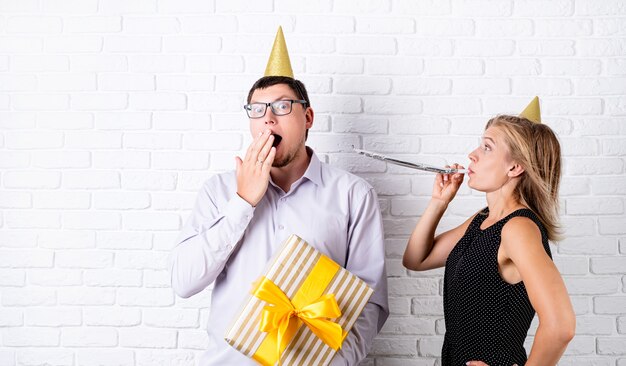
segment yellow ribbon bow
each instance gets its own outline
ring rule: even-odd
[[[322,295],[318,299],[300,307],[296,307],[277,285],[264,276],[252,294],[270,305],[264,307],[260,324],[260,331],[271,333],[277,332],[277,360],[280,356],[303,322],[309,327],[314,334],[330,347],[335,350],[340,349],[343,338],[342,326],[326,318],[336,318],[342,315],[333,293]]]

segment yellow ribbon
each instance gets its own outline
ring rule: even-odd
[[[338,350],[341,346],[343,338],[342,326],[326,318],[336,318],[342,315],[335,298],[334,294],[325,294],[310,302],[299,307],[295,306],[279,287],[264,276],[252,294],[269,304],[263,308],[259,330],[275,335],[277,339],[276,346],[276,360],[279,360],[282,353],[296,333],[302,323],[306,324],[314,334],[334,350]]]

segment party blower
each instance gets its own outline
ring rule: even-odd
[[[419,163],[414,163],[401,160],[393,158],[377,153],[359,149],[353,147],[353,149],[356,153],[375,159],[398,165],[414,169],[431,172],[445,174],[450,174],[459,173],[463,174],[467,173],[467,169],[448,168],[444,167],[440,167]]]

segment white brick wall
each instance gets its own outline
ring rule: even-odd
[[[203,181],[210,175],[233,167],[233,156],[245,149],[249,141],[247,121],[241,107],[250,85],[262,74],[278,24],[283,26],[296,75],[307,84],[317,115],[309,142],[325,160],[365,177],[377,189],[385,222],[391,315],[364,365],[372,366],[437,365],[445,326],[443,320],[441,270],[413,274],[402,267],[400,259],[408,236],[429,197],[432,177],[351,154],[351,144],[415,160],[467,163],[466,154],[475,144],[487,118],[497,113],[517,113],[536,94],[542,98],[543,119],[560,134],[564,156],[562,218],[567,239],[552,248],[579,316],[577,335],[560,364],[626,366],[626,0],[429,0],[290,1],[286,0],[0,0],[0,365],[194,365],[208,342],[203,330],[210,310],[210,288],[191,299],[177,299],[169,288],[166,257]],[[448,229],[485,203],[482,196],[464,187],[441,225]]]

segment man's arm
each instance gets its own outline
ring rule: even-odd
[[[365,195],[352,194],[350,225],[348,231],[349,245],[346,269],[366,282],[374,289],[374,293],[358,318],[339,351],[333,359],[330,365],[356,365],[367,356],[375,337],[380,330],[389,315],[387,293],[387,279],[385,267],[384,237],[381,216],[377,197],[373,189],[369,188]]]
[[[273,137],[268,130],[255,138],[248,148],[244,160],[236,156],[236,176],[237,194],[233,193],[225,207],[218,207],[212,195],[228,191],[218,177],[203,186],[203,190],[199,193],[193,213],[182,230],[176,247],[171,254],[170,261],[171,284],[176,294],[182,297],[189,297],[201,291],[213,282],[222,271],[228,259],[244,233],[253,216],[254,208],[263,197],[268,187],[270,172],[276,150],[272,145]],[[215,189],[221,184],[220,189]]]
[[[205,184],[198,196],[194,210],[180,233],[177,245],[173,250],[170,256],[170,263],[171,285],[177,295],[186,298],[191,296],[201,291],[213,282],[222,271],[227,261],[246,229],[253,215],[254,208],[235,193],[221,210],[210,197],[209,185]]]

